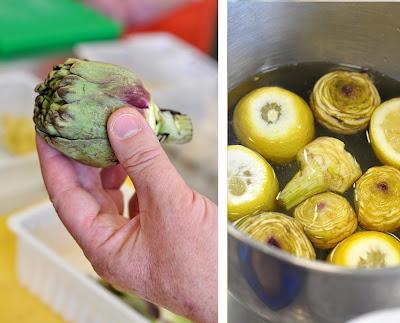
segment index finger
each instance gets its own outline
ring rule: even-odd
[[[50,198],[61,220],[78,243],[82,244],[93,222],[100,210],[100,206],[94,197],[81,186],[74,167],[71,160],[59,152],[48,145],[41,137],[37,135],[36,140],[40,164],[43,178]]]

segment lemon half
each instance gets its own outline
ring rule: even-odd
[[[311,141],[314,137],[314,120],[312,112],[307,103],[299,96],[294,93],[279,87],[262,87],[251,92],[242,98],[236,106],[233,117],[233,126],[236,134],[242,144],[258,152],[268,160],[277,163],[285,163],[294,160],[298,151]]]
[[[369,131],[370,139],[372,147],[377,157],[383,164],[392,166],[400,169],[400,98],[395,98],[381,104],[374,112],[372,116]]]
[[[272,211],[275,207],[275,201],[279,188],[278,181],[273,169],[265,159],[257,153],[241,145],[228,146],[228,216],[230,221],[234,221],[246,215],[254,214],[260,211]]]

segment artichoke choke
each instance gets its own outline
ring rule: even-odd
[[[393,232],[397,231],[400,227],[400,171],[390,166],[371,167],[356,183],[355,188],[355,204],[358,217],[361,226],[370,230]]]
[[[298,257],[308,258],[307,259],[316,259],[315,251],[311,243],[305,234],[301,225],[297,221],[297,220],[284,214],[275,212],[265,212],[260,214],[248,216],[240,219],[234,223],[238,229],[248,234],[252,238],[262,243],[268,244],[278,248]]]
[[[333,248],[336,244],[352,234],[357,228],[357,217],[353,209],[347,200],[343,197],[337,194],[330,192],[326,192],[314,196],[303,202],[294,209],[294,217],[303,227],[304,231],[313,244],[317,247],[323,249],[328,249]]]
[[[69,58],[64,63],[54,67],[45,81],[37,86],[35,90],[38,94],[35,101],[34,118],[37,133],[42,137],[52,146],[66,155],[88,165],[98,167],[105,167],[116,163],[117,161],[108,140],[106,127],[108,117],[119,108],[127,105],[141,112],[161,142],[165,141],[183,143],[190,141],[192,134],[192,125],[189,117],[170,110],[160,110],[151,98],[149,93],[143,86],[140,80],[130,71],[122,67],[106,63],[86,61],[73,58]]]
[[[341,141],[335,138],[329,137],[319,137],[302,149],[297,156],[297,160],[300,166],[300,170],[279,194],[277,198],[279,203],[287,209],[290,209],[310,197],[316,194],[328,191],[343,193],[361,176],[362,172],[360,166],[352,155],[345,150],[345,144]]]
[[[315,85],[311,96],[310,103],[316,118],[321,124],[332,131],[342,134],[353,134],[359,132],[367,127],[372,114],[381,101],[378,91],[372,81],[366,73],[362,73],[345,71],[335,71],[327,74],[320,78]]]

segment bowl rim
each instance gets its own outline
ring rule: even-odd
[[[356,268],[356,269],[339,266],[319,260],[311,260],[294,256],[289,253],[280,250],[271,246],[259,242],[249,237],[249,236],[235,228],[233,224],[228,221],[227,230],[228,228],[228,236],[230,236],[244,244],[249,246],[253,249],[270,256],[272,256],[280,260],[296,267],[299,267],[304,270],[315,271],[321,272],[327,274],[332,274],[346,276],[368,277],[375,276],[373,277],[395,276],[400,276],[400,266],[371,269],[362,269]],[[228,240],[228,251],[229,249],[229,238]],[[229,250],[228,252],[228,263],[229,261]]]

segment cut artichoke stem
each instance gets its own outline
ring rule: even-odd
[[[156,104],[152,101],[149,105],[149,109],[145,113],[146,120],[157,136],[160,142],[172,142],[182,144],[189,142],[192,138],[192,124],[191,119],[187,116],[175,111],[171,110],[163,109],[159,109]]]
[[[280,105],[274,102],[270,103],[268,103],[263,107],[261,109],[261,116],[263,120],[269,124],[273,124],[277,123],[277,122],[281,116],[282,113]]]
[[[293,178],[279,194],[277,198],[278,202],[284,207],[288,210],[299,204],[315,194],[321,193],[327,191],[329,187],[324,175],[321,171],[315,171],[307,172],[299,171]]]
[[[362,256],[359,257],[358,266],[360,268],[382,268],[386,267],[385,258],[385,253],[381,251],[378,249],[373,249],[371,250],[366,252],[366,254],[364,257]]]
[[[173,142],[181,144],[189,142],[192,138],[192,126],[191,119],[187,116],[171,110],[160,110],[160,118],[157,133],[160,142]]]

